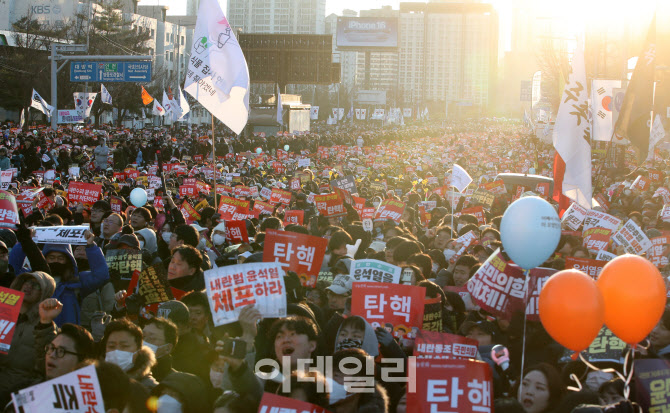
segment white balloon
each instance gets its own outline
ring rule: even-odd
[[[285,151],[288,151],[289,149],[289,145],[285,145],[284,148]]]
[[[558,245],[561,235],[561,222],[554,208],[546,201],[539,197],[531,196],[519,199],[510,205],[503,215],[500,226],[502,243],[505,251],[512,260],[522,268],[528,270],[540,265],[550,258]]]
[[[139,208],[140,207],[144,206],[147,202],[148,198],[147,194],[145,190],[141,188],[136,188],[131,191],[130,196],[130,200],[133,205]]]

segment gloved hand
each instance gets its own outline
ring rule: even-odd
[[[383,346],[386,347],[390,346],[394,339],[393,335],[386,330],[385,328],[381,327],[377,327],[375,330],[375,334],[379,343]]]

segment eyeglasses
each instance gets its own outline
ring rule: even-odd
[[[53,353],[55,358],[62,358],[67,354],[71,354],[79,357],[79,353],[69,351],[62,347],[57,347],[50,343],[45,346],[45,354],[49,356],[52,352]]]
[[[115,225],[120,226],[121,224],[117,221],[114,219],[106,219],[102,221],[104,222],[102,223],[109,225]]]
[[[41,291],[41,284],[36,281],[32,280],[25,282],[25,285],[29,286],[32,289],[36,290]]]

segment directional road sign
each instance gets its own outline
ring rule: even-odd
[[[152,61],[102,62],[80,61],[73,61],[70,65],[70,81],[75,82],[151,82],[152,65]]]

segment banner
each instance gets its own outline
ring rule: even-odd
[[[134,272],[142,270],[142,253],[137,250],[115,249],[110,249],[105,253],[105,257],[109,271],[110,277],[116,291],[127,288]]]
[[[81,225],[83,226],[63,226],[41,227],[35,227],[34,230],[35,230],[33,240],[37,243],[64,244],[79,245],[86,245],[87,241],[86,242],[85,232],[91,228]]]
[[[59,124],[80,123],[84,123],[84,117],[79,110],[57,110],[57,123]]]
[[[273,230],[267,229],[264,245],[263,256],[263,262],[275,262],[282,263],[285,271],[295,271],[304,286],[315,287],[320,268],[321,268],[327,247],[328,242],[325,238],[291,232]]]
[[[68,186],[67,194],[69,202],[79,202],[86,206],[91,206],[99,199],[102,192],[102,185],[98,184],[92,184],[80,182],[71,182]]]
[[[253,305],[266,318],[280,318],[286,316],[286,298],[284,282],[284,273],[279,263],[246,263],[209,270],[204,273],[207,293],[214,325],[219,326],[237,321],[241,310],[244,306]]]
[[[174,299],[167,277],[167,271],[162,263],[144,269],[139,275],[139,285],[138,292],[144,299],[146,305],[165,302]]]
[[[634,361],[634,381],[636,384],[635,396],[636,401],[640,404],[644,412],[665,412],[670,410],[670,361],[663,359],[639,359]]]
[[[83,114],[84,117],[89,117],[91,112],[92,106],[97,96],[97,92],[93,93],[79,92],[74,92],[73,95],[75,105],[75,109]]]
[[[400,279],[402,268],[385,262],[373,259],[363,259],[361,260],[356,260],[351,262],[350,274],[356,281],[363,282],[380,282],[396,284],[400,284]]]
[[[12,394],[12,400],[16,411],[21,411],[25,413],[33,413],[61,411],[71,413],[105,412],[102,393],[96,372],[96,365],[90,365],[61,376],[21,390],[17,393]]]
[[[425,287],[410,286],[384,283],[374,283],[354,282],[352,290],[351,313],[359,315],[367,320],[373,328],[384,327],[397,338],[402,338],[409,334],[416,334],[422,328],[423,320],[425,293]]]
[[[336,217],[345,216],[347,213],[344,207],[342,199],[335,193],[331,193],[329,194],[319,195],[315,195],[314,198],[317,210],[322,215],[329,218]]]
[[[601,261],[592,259],[572,257],[565,257],[565,269],[575,269],[583,272],[595,279],[596,281],[605,264],[607,264],[607,261]]]
[[[562,224],[567,228],[573,231],[577,231],[582,224],[587,214],[588,210],[577,203],[573,202],[563,215],[561,219]]]
[[[292,224],[303,225],[304,219],[304,211],[302,210],[287,210],[289,211],[285,211],[284,218],[284,224]]]
[[[230,220],[225,222],[225,238],[229,240],[233,244],[247,243],[249,242],[246,224],[246,220]]]
[[[258,413],[329,413],[329,411],[322,407],[293,398],[281,396],[273,393],[264,393],[259,405]],[[308,381],[306,378],[304,381]]]
[[[440,332],[427,331],[421,330],[416,337],[414,351],[414,357],[425,359],[473,359],[477,357],[478,349],[478,341],[458,335]]]
[[[15,331],[16,324],[19,316],[22,303],[25,293],[4,287],[0,287],[0,353],[8,354],[13,336]]]
[[[376,212],[374,219],[377,222],[384,221],[388,219],[392,220],[397,224],[399,224],[402,218],[403,212],[404,214],[405,204],[402,202],[391,199],[385,199],[380,205]]]
[[[629,219],[620,230],[615,233],[612,237],[613,241],[624,247],[627,253],[641,255],[652,247],[652,243],[639,226],[631,219]]]
[[[412,413],[434,413],[441,412],[458,413],[491,412],[493,407],[493,391],[491,367],[485,362],[480,361],[456,359],[452,360],[416,360],[416,392],[407,391],[407,406],[412,406]]]

